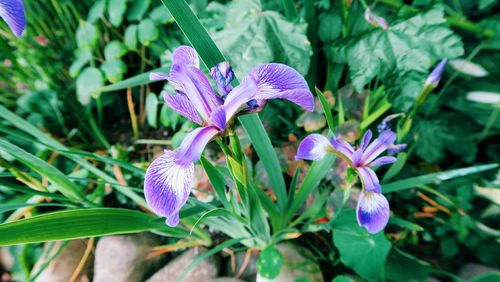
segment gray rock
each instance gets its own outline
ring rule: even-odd
[[[111,281],[130,282],[136,282],[143,281],[151,272],[155,270],[162,261],[162,257],[156,257],[149,259],[147,257],[151,248],[158,246],[160,243],[160,238],[150,233],[145,232],[131,235],[120,235],[104,237],[98,241],[95,254],[94,282],[107,282]]]
[[[85,252],[87,248],[88,240],[75,240],[67,242],[64,246],[64,241],[51,242],[45,244],[40,258],[36,263],[32,271],[32,275],[34,275],[41,271],[41,273],[36,277],[35,281],[40,282],[64,282],[72,280],[73,281],[90,281],[92,276],[93,256],[91,252],[85,259]],[[79,269],[81,263],[84,258],[85,260],[83,267]],[[50,262],[45,269],[42,269],[48,262]],[[53,257],[60,251],[60,252],[54,259]]]
[[[255,281],[257,273],[257,268],[256,263],[257,259],[257,255],[253,254],[252,254],[248,263],[244,271],[241,275],[241,277],[243,280],[251,282]],[[235,254],[235,269],[234,273],[233,271],[230,259],[226,266],[226,271],[229,275],[236,276],[242,267],[246,257],[246,252],[239,252]]]
[[[500,270],[492,268],[488,266],[483,265],[474,263],[468,263],[461,267],[459,271],[459,276],[465,280],[469,280],[475,277],[483,275],[488,273],[495,272],[500,272]]]
[[[182,254],[170,262],[146,281],[149,282],[174,282],[180,275],[199,254],[207,250],[203,248],[192,248]],[[182,282],[193,282],[206,281],[216,277],[218,273],[218,264],[216,258],[212,256],[205,259],[198,264],[188,273],[187,273]]]
[[[272,280],[257,275],[257,282],[284,282],[295,281],[298,279],[305,278],[309,281],[314,282],[324,282],[320,268],[318,264],[308,259],[304,254],[307,254],[307,250],[301,248],[290,244],[281,244],[277,246],[284,259],[284,262],[281,270],[279,276]]]

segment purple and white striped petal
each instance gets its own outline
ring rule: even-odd
[[[351,145],[341,138],[341,136],[336,136],[338,137],[333,137],[329,140],[335,150],[342,154],[345,158],[349,159],[352,164],[353,160],[354,149]]]
[[[17,37],[21,37],[23,33],[26,26],[26,21],[24,5],[22,0],[0,0],[0,17],[4,19],[7,24],[12,31]]]
[[[214,92],[206,76],[197,68],[191,65],[185,64],[177,64],[172,66],[168,80],[173,84],[175,88],[183,93],[185,93],[193,105],[204,119],[208,120],[212,111],[222,104],[222,100]]]
[[[362,164],[367,165],[381,154],[388,148],[393,145],[397,137],[395,133],[389,130],[386,130],[380,134],[378,138],[373,141],[366,149],[363,154],[361,162]]]
[[[372,138],[372,132],[371,130],[367,130],[362,139],[360,144],[360,148],[363,152],[369,144]]]
[[[185,64],[193,66],[199,69],[200,64],[198,55],[195,49],[189,46],[183,45],[181,45],[175,49],[172,55],[172,65],[181,64]]]
[[[401,152],[407,148],[407,144],[396,144],[398,145],[389,146],[389,148],[387,150],[388,154],[395,154]]]
[[[184,139],[181,145],[175,152],[175,163],[182,165],[188,165],[196,161],[200,158],[203,151],[205,147],[218,132],[219,134],[219,129],[213,126],[207,126],[198,128],[189,133]]]
[[[361,193],[361,194],[357,204],[356,213],[357,211],[357,220],[359,225],[366,228],[368,232],[373,234],[379,232],[384,229],[387,224],[390,215],[390,211],[389,204],[387,200],[381,193],[365,192]]]
[[[297,160],[303,159],[310,160],[319,160],[323,158],[330,149],[331,152],[332,146],[327,138],[322,135],[318,134],[310,134],[302,140],[298,148],[296,157],[294,158]]]
[[[190,193],[193,181],[194,167],[193,163],[186,165],[181,165],[175,162],[175,151],[166,151],[163,155],[153,161],[146,171],[144,186],[145,197],[148,204],[155,213],[166,218],[166,224],[173,227],[179,224],[179,211],[186,202]]]
[[[221,95],[223,97],[227,96],[232,89],[231,83],[234,78],[234,73],[229,63],[230,62],[221,62],[211,69],[210,74],[213,80],[215,81],[218,91]]]
[[[373,161],[368,165],[371,167],[375,167],[389,164],[393,163],[397,160],[395,157],[389,156],[383,156]]]
[[[151,72],[149,75],[149,80],[154,81],[166,80],[168,79],[168,75],[164,73],[158,72]]]
[[[366,192],[370,192],[381,193],[381,186],[380,186],[378,178],[374,171],[370,168],[363,166],[362,167],[358,167],[357,166],[356,171],[361,181],[363,186],[363,190]]]
[[[247,77],[252,77],[257,84],[259,90],[253,99],[259,100],[280,99],[286,99],[300,106],[306,110],[310,111],[314,111],[314,99],[303,76],[298,73],[295,69],[283,64],[272,63],[270,64],[264,64],[256,67],[247,74]]]
[[[200,125],[202,125],[203,121],[194,107],[191,103],[188,97],[184,94],[172,95],[166,92],[163,93],[164,100],[170,107],[183,116]]]

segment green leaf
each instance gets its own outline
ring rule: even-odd
[[[283,265],[284,261],[283,257],[278,249],[273,246],[268,246],[260,252],[260,254],[256,264],[257,264],[257,269],[259,274],[263,277],[268,279],[272,279],[276,278],[279,274]]]
[[[87,21],[93,24],[99,19],[102,17],[103,17],[106,6],[106,0],[98,0],[98,1],[94,3],[90,9],[90,10],[87,17]]]
[[[396,108],[403,111],[412,106],[422,87],[427,76],[427,71],[435,61],[445,58],[453,58],[461,56],[464,52],[460,37],[454,34],[446,23],[442,6],[436,6],[426,12],[395,24],[391,24],[389,29],[373,28],[369,32],[347,38],[333,43],[332,56],[336,61],[349,64],[349,74],[353,84],[359,92],[376,76],[383,80],[390,98]]]
[[[122,42],[117,40],[113,40],[107,44],[104,50],[104,55],[106,60],[118,59],[120,58],[127,53],[127,51],[126,47]]]
[[[137,48],[137,43],[138,37],[137,33],[138,27],[137,25],[129,25],[125,31],[124,38],[124,43],[130,51],[131,50],[136,50]]]
[[[127,71],[127,67],[125,63],[122,61],[118,59],[109,59],[111,60],[106,60],[100,67],[100,68],[104,73],[106,77],[106,79],[110,81],[112,83],[116,83],[122,80],[123,78],[123,74]]]
[[[96,208],[92,209],[79,209],[50,213],[8,223],[0,224],[0,246],[44,242],[58,240],[65,240],[117,234],[121,234],[141,232],[150,230],[161,229],[167,233],[171,232],[178,235],[183,234],[186,236],[187,231],[176,228],[168,228],[162,221],[158,221],[156,217],[145,213],[126,209],[108,208]]]
[[[79,26],[76,33],[76,38],[77,44],[80,49],[88,49],[90,50],[94,48],[98,40],[100,35],[99,31],[95,26],[88,22],[82,21]]]
[[[385,237],[384,233],[380,232],[376,234],[370,234],[363,228],[357,225],[356,214],[354,209],[343,210],[332,222],[333,227],[332,230],[334,244],[338,248],[341,260],[343,264],[349,267],[362,277],[369,280],[377,280],[381,278],[383,274],[385,262],[391,248],[391,243]]]
[[[451,134],[446,123],[441,120],[419,120],[414,129],[417,139],[415,148],[416,154],[428,163],[434,163],[440,161],[445,157],[446,149],[449,143],[455,142],[455,136]]]
[[[101,73],[98,68],[88,67],[78,76],[76,83],[76,89],[78,100],[82,105],[86,105],[90,103],[92,96],[97,96],[101,94],[99,90],[103,84],[103,78]]]
[[[407,159],[407,154],[404,152],[398,154],[396,162],[393,163],[389,168],[385,174],[382,180],[382,182],[386,182],[390,180],[394,177],[398,175],[399,173],[403,168],[406,163]]]
[[[308,72],[312,52],[310,43],[306,36],[306,29],[307,27],[305,23],[293,23],[289,22],[281,15],[274,11],[263,11],[262,5],[260,0],[234,0],[228,6],[227,11],[227,15],[224,29],[213,34],[213,38],[223,53],[227,55],[231,62],[236,67],[237,73],[240,77],[258,64],[272,62],[278,62],[286,64],[294,68],[304,75]]]
[[[173,17],[165,6],[162,5],[157,7],[150,12],[149,16],[155,23],[160,24],[165,24],[173,21]]]
[[[175,128],[180,117],[178,113],[165,103],[162,107],[160,111],[160,122],[163,126],[173,128]]]
[[[127,20],[132,21],[138,21],[142,19],[145,13],[148,9],[151,3],[151,0],[134,0],[132,5],[127,14]]]
[[[53,184],[56,189],[68,198],[76,202],[79,202],[83,200],[83,196],[80,189],[65,175],[59,170],[48,163],[11,143],[10,143],[3,139],[0,139],[0,149],[12,156],[18,161],[22,163],[31,169],[49,180]]]
[[[385,271],[387,278],[393,281],[426,281],[430,273],[431,268],[430,264],[400,250],[393,248],[388,257],[387,262],[385,266]]]
[[[146,112],[147,116],[146,116],[148,124],[154,128],[158,127],[157,126],[158,106],[158,99],[157,95],[151,92],[147,97],[146,100]]]
[[[444,181],[459,177],[463,177],[472,174],[478,173],[480,172],[497,168],[500,165],[496,164],[488,164],[484,165],[479,165],[470,167],[451,170],[446,171],[437,173],[428,174],[416,177],[409,178],[382,185],[383,192],[386,193],[395,192],[417,187],[423,185]]]
[[[90,50],[86,49],[78,49],[76,52],[76,59],[71,65],[69,69],[69,73],[72,78],[76,78],[80,72],[83,67],[93,58],[92,53]]]
[[[157,27],[154,22],[150,19],[144,19],[139,23],[138,28],[138,34],[139,40],[143,45],[148,46],[159,37],[159,31]]]
[[[156,69],[152,70],[152,71],[137,75],[114,84],[103,87],[98,91],[103,92],[105,92],[116,91],[134,87],[150,83],[150,78],[149,80],[150,73],[157,72],[167,72],[170,70],[170,66],[166,66]]]
[[[210,183],[214,189],[217,195],[217,199],[222,203],[224,207],[228,209],[229,205],[225,191],[226,181],[222,173],[208,160],[203,156],[200,161],[203,168],[207,174]]]
[[[325,97],[323,93],[316,87],[315,86],[315,91],[321,103],[327,122],[329,128],[332,133],[334,132],[334,128],[335,128],[334,124],[334,120],[332,114],[331,109],[328,102]]]
[[[109,20],[113,26],[117,27],[121,25],[123,21],[123,17],[125,12],[127,8],[127,1],[125,0],[109,0],[108,7]]]

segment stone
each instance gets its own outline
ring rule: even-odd
[[[248,263],[244,271],[240,276],[243,280],[251,282],[255,281],[257,273],[257,268],[256,263],[257,259],[257,255],[253,254],[252,254]],[[235,271],[234,273],[231,264],[231,260],[228,261],[226,267],[226,271],[229,275],[236,276],[242,267],[246,257],[246,252],[239,252],[234,255],[235,259]]]
[[[44,282],[48,281],[53,282],[80,281],[82,282],[91,280],[93,262],[94,258],[91,251],[88,253],[88,240],[74,240],[66,242],[66,245],[61,241],[45,243],[40,258],[33,267],[32,274],[33,276],[41,270],[41,273],[36,277],[35,281],[40,282]],[[49,263],[46,268],[42,270],[42,269],[48,261]],[[80,265],[84,259],[83,267]],[[56,257],[55,255],[60,251],[60,252]]]
[[[94,282],[107,282],[111,281],[130,282],[135,282],[144,281],[161,263],[164,257],[160,256],[152,258],[147,258],[151,248],[158,246],[161,242],[160,237],[147,232],[129,235],[119,235],[104,237],[99,240],[95,252],[95,269]]]
[[[147,282],[174,282],[181,274],[200,253],[206,252],[205,248],[196,247],[188,250],[170,262],[153,275]],[[218,274],[218,264],[217,260],[214,256],[210,256],[199,263],[189,272],[186,275],[181,281],[184,282],[193,282],[206,281],[216,277]]]
[[[308,253],[308,251],[302,248],[288,244],[283,243],[278,245],[277,247],[284,259],[283,265],[279,275],[274,279],[271,280],[263,277],[257,274],[257,282],[284,282],[295,281],[302,279],[301,281],[322,282],[324,281],[319,265],[315,262],[307,258],[304,254]]]
[[[489,273],[494,272],[499,273],[500,271],[499,269],[495,269],[481,264],[473,263],[467,263],[460,268],[459,272],[459,276],[465,280],[467,281],[472,279],[472,278],[480,276]]]

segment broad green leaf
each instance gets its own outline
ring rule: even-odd
[[[368,280],[379,280],[383,274],[385,262],[391,248],[391,244],[386,238],[383,232],[375,234],[370,234],[363,228],[359,226],[356,220],[356,214],[354,209],[350,209],[343,211],[336,217],[332,223],[333,242],[338,249],[342,263],[352,269],[360,276]]]
[[[417,187],[423,185],[434,183],[437,183],[459,177],[463,177],[468,175],[477,173],[493,169],[498,168],[499,164],[487,164],[485,165],[479,165],[470,167],[451,170],[414,177],[397,181],[387,184],[383,184],[382,187],[384,193],[387,193],[399,191]]]
[[[179,120],[180,116],[178,113],[165,103],[162,107],[160,111],[160,122],[163,126],[175,129]]]
[[[99,31],[95,26],[88,22],[82,21],[79,26],[76,33],[76,38],[77,44],[80,49],[88,49],[90,50],[94,48],[98,40],[100,35]]]
[[[98,0],[91,7],[87,17],[87,21],[93,24],[104,15],[105,10],[106,6],[106,1],[108,0]]]
[[[147,97],[146,100],[146,108],[147,120],[148,124],[154,128],[158,127],[157,126],[158,106],[158,99],[157,95],[151,92]]]
[[[98,68],[89,67],[84,69],[77,79],[76,84],[76,89],[78,100],[82,105],[86,105],[90,103],[92,97],[101,95],[99,90],[103,84],[103,78],[101,73]]]
[[[175,236],[188,236],[188,232],[179,228],[168,228],[164,223],[153,216],[145,213],[126,209],[108,208],[95,208],[91,209],[79,209],[55,212],[20,220],[8,223],[0,224],[0,246],[32,243],[83,238],[116,234],[123,234],[141,232],[150,230],[161,229],[162,232],[171,233]]]
[[[165,24],[173,21],[173,18],[168,9],[163,5],[157,7],[150,12],[149,16],[155,23],[160,24]]]
[[[159,37],[159,31],[157,27],[154,22],[150,19],[144,19],[139,23],[138,28],[138,36],[139,40],[143,45],[148,46]]]
[[[277,277],[280,273],[281,269],[283,265],[284,259],[279,250],[273,246],[268,246],[260,252],[259,257],[257,261],[257,266],[258,274],[263,277],[269,279],[273,279]]]
[[[28,167],[32,170],[45,177],[52,183],[57,190],[70,199],[77,202],[82,201],[83,197],[80,189],[69,178],[56,168],[39,158],[31,154],[11,143],[3,139],[0,139],[0,149]]]
[[[151,3],[151,0],[134,0],[132,5],[129,10],[127,14],[127,20],[132,21],[138,21],[142,19],[145,13],[148,9]]]
[[[388,256],[385,268],[386,277],[393,281],[426,281],[430,273],[431,269],[431,265],[428,263],[400,250],[393,248]]]
[[[108,10],[109,20],[113,26],[117,27],[121,25],[123,21],[123,17],[125,12],[127,8],[127,1],[125,0],[107,0],[109,1],[108,6]]]
[[[116,59],[105,60],[104,62],[100,67],[100,68],[104,73],[106,77],[106,79],[112,83],[116,83],[122,80],[123,79],[123,75],[127,70],[127,66],[122,60]]]
[[[149,77],[150,73],[157,72],[167,72],[170,70],[170,66],[167,66],[156,69],[152,70],[152,71],[137,75],[114,84],[103,87],[100,89],[100,92],[105,92],[116,91],[134,87],[150,83]]]
[[[400,110],[406,110],[413,104],[427,77],[427,71],[435,61],[445,58],[453,58],[461,56],[464,52],[460,37],[454,34],[446,23],[442,6],[435,6],[428,11],[398,23],[390,24],[389,29],[373,28],[369,32],[347,38],[333,43],[332,58],[336,61],[349,64],[349,74],[354,86],[359,92],[375,77],[382,79],[394,106]]]
[[[419,120],[415,127],[416,136],[418,136],[415,150],[417,155],[427,162],[432,163],[438,162],[444,158],[446,153],[446,149],[449,143],[456,142],[455,137],[450,131],[446,120]]]
[[[127,53],[127,51],[126,47],[122,42],[117,40],[113,40],[107,44],[104,50],[104,55],[106,60],[111,60],[120,58]]]
[[[87,49],[78,49],[76,52],[76,58],[71,65],[69,69],[69,73],[72,78],[76,78],[80,72],[83,67],[88,63],[89,63],[93,56],[91,51]]]
[[[228,6],[227,11],[227,15],[224,29],[213,34],[213,38],[223,53],[227,55],[231,63],[236,66],[237,74],[241,77],[252,68],[261,63],[278,62],[286,64],[294,68],[304,75],[308,72],[310,60],[310,56],[312,55],[311,46],[306,36],[306,23],[293,23],[289,22],[281,15],[274,11],[263,11],[262,5],[260,0],[234,0]]]
[[[135,50],[137,49],[137,45],[138,37],[137,32],[138,26],[136,25],[129,25],[125,31],[124,38],[124,43],[130,51],[131,50]]]

